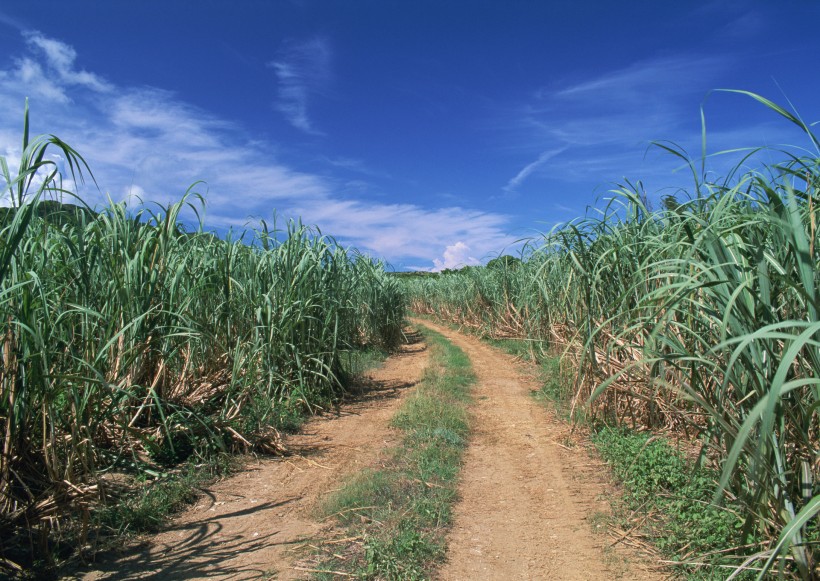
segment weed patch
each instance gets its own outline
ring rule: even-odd
[[[199,498],[200,487],[215,478],[229,474],[237,469],[238,463],[235,458],[227,455],[212,458],[207,464],[187,463],[172,473],[163,475],[152,481],[134,482],[137,486],[131,493],[122,498],[110,503],[94,513],[94,521],[100,529],[115,532],[119,535],[126,533],[158,532],[168,519]]]
[[[734,555],[762,549],[754,532],[744,532],[744,518],[734,510],[716,506],[711,502],[719,475],[714,471],[695,467],[693,462],[664,439],[650,434],[606,427],[594,433],[592,439],[602,457],[608,462],[624,487],[623,506],[615,513],[620,525],[627,529],[638,525],[641,533],[647,536],[675,565],[677,573],[692,579],[724,579],[742,562],[736,557],[730,560],[725,553]],[[755,578],[750,570],[738,579]]]

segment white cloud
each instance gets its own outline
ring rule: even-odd
[[[129,206],[134,205],[138,205],[147,199],[146,191],[138,184],[132,184],[124,187],[121,192],[120,200],[126,202]]]
[[[301,43],[293,42],[286,43],[275,60],[269,63],[276,75],[279,82],[277,108],[293,126],[309,134],[322,135],[308,116],[308,102],[311,95],[318,93],[326,86],[330,78],[330,63],[331,53],[329,43],[324,38],[314,38]]]
[[[26,34],[26,39],[30,44],[39,48],[46,56],[50,64],[58,70],[68,71],[72,68],[76,57],[76,51],[69,46],[59,41],[45,37],[38,32],[31,32]]]
[[[0,72],[0,84],[6,87],[20,85],[27,87],[27,94],[33,98],[42,98],[47,101],[66,104],[69,100],[63,89],[49,78],[40,64],[29,58],[17,60],[15,69]]]
[[[103,92],[110,90],[110,85],[93,74],[83,70],[79,71],[74,68],[76,57],[76,51],[68,45],[57,40],[48,38],[37,32],[31,31],[24,34],[29,45],[38,49],[45,55],[47,64],[52,71],[56,72],[64,83],[71,85],[81,85],[93,90]]]
[[[447,246],[441,259],[434,259],[434,265],[433,272],[439,272],[445,269],[458,269],[467,266],[477,265],[481,262],[471,255],[471,250],[469,246],[463,242],[459,241],[454,244]]]
[[[290,209],[310,222],[322,225],[323,230],[351,243],[359,249],[377,256],[387,257],[391,262],[406,257],[424,257],[430,260],[441,255],[441,249],[452,244],[453,239],[466,241],[472,248],[473,256],[483,258],[513,244],[516,239],[504,231],[508,221],[504,216],[456,207],[434,209],[428,209],[412,204],[385,204],[356,201],[325,200],[311,207],[297,206]]]
[[[34,99],[39,99],[58,104],[66,104],[71,101],[67,93],[68,87],[79,86],[101,93],[109,91],[111,86],[97,76],[84,70],[77,70],[74,65],[77,55],[73,48],[57,40],[50,39],[35,31],[22,31],[23,36],[29,49],[30,54],[24,57],[15,59],[13,68],[0,71],[0,84],[5,90],[14,92],[25,87],[25,95]]]

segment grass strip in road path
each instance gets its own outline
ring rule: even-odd
[[[422,333],[431,351],[430,363],[419,385],[393,419],[392,425],[403,432],[402,443],[389,452],[382,468],[363,471],[349,481],[329,499],[324,508],[326,515],[336,518],[347,530],[343,536],[356,539],[342,548],[337,544],[326,545],[327,553],[314,570],[319,578],[337,578],[342,572],[356,577],[411,580],[427,578],[444,555],[446,530],[451,521],[451,510],[456,497],[456,486],[462,458],[469,433],[468,405],[470,388],[475,380],[468,357],[438,333],[422,328]]]

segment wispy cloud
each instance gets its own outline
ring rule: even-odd
[[[717,32],[718,36],[727,38],[734,42],[753,40],[755,35],[764,34],[767,19],[765,15],[759,12],[749,10],[729,22]]]
[[[340,170],[344,170],[365,176],[373,177],[386,178],[391,177],[389,173],[368,166],[363,160],[345,157],[331,157],[323,156],[322,161]]]
[[[689,141],[698,129],[697,107],[709,90],[720,84],[722,75],[732,67],[732,56],[677,55],[644,59],[597,75],[562,83],[554,82],[538,90],[507,117],[516,144],[530,144],[517,157],[526,161],[502,189],[508,193],[523,190],[530,182],[574,184],[592,182],[604,186],[621,180],[624,176],[642,179],[649,175],[666,175],[678,163],[674,160],[648,163],[644,157],[651,141],[667,139]]]
[[[195,180],[205,181],[195,189],[207,196],[206,226],[216,228],[245,227],[251,218],[271,219],[274,211],[282,218],[301,218],[305,223],[315,224],[343,244],[350,245],[400,267],[411,264],[451,264],[461,243],[471,250],[458,260],[483,259],[513,242],[507,216],[459,207],[427,208],[414,204],[376,202],[358,196],[359,190],[349,187],[349,172],[372,173],[366,162],[341,156],[329,157],[323,165],[335,171],[316,174],[276,158],[277,144],[253,140],[243,128],[182,101],[175,94],[161,89],[119,85],[79,68],[74,48],[35,32],[27,32],[21,45],[21,56],[0,65],[0,105],[6,113],[0,120],[0,153],[12,160],[18,156],[24,96],[31,96],[32,133],[55,133],[79,151],[88,161],[103,192],[87,184],[82,193],[88,204],[104,203],[109,195],[115,200],[167,203],[177,200]]]
[[[569,196],[562,199],[606,199],[620,186],[642,188],[652,200],[658,200],[666,193],[694,189],[692,176],[681,159],[651,145],[655,140],[675,143],[697,161],[701,154],[701,126],[698,106],[703,105],[707,127],[707,177],[718,179],[728,174],[744,154],[737,149],[785,143],[804,143],[794,127],[775,118],[743,97],[712,92],[715,88],[731,84],[743,55],[726,50],[715,55],[683,53],[640,60],[596,75],[577,78],[569,82],[553,82],[536,91],[503,116],[502,123],[506,123],[507,140],[517,147],[506,151],[512,177],[501,189],[507,194],[546,191],[549,196]],[[737,29],[748,34],[759,22],[757,16],[737,21]],[[564,217],[566,209],[553,207],[553,218]],[[750,161],[751,166],[767,154],[762,153]],[[724,155],[710,155],[721,151],[730,151]],[[742,116],[737,110],[744,107]]]
[[[645,146],[652,140],[669,138],[676,132],[696,119],[696,108],[708,91],[720,83],[722,73],[731,68],[731,58],[726,56],[679,55],[675,57],[661,57],[645,60],[564,86],[542,89],[530,107],[529,121],[542,135],[562,146],[588,148],[605,147],[611,152],[620,147],[627,147],[633,150]]]
[[[691,90],[681,83],[682,79],[695,79],[699,82],[689,84],[697,89],[704,79],[712,79],[729,64],[727,57],[702,56],[664,57],[639,61],[617,70],[610,71],[596,77],[590,78],[558,90],[541,92],[543,97],[582,99],[593,102],[604,107],[626,102],[636,105],[646,105],[648,101],[661,95],[683,95]]]
[[[76,51],[68,45],[55,39],[48,38],[37,32],[26,32],[24,35],[29,45],[44,55],[49,72],[56,74],[61,82],[66,85],[80,85],[99,92],[105,92],[111,89],[109,84],[90,72],[75,69]]]
[[[508,192],[514,192],[531,174],[548,161],[565,151],[567,147],[547,150],[541,153],[536,160],[528,164],[523,168],[512,178],[511,178],[503,189]]]
[[[22,31],[26,28],[20,20],[9,15],[0,10],[0,24],[2,24],[13,28],[18,31]]]
[[[81,87],[97,93],[109,92],[111,86],[97,76],[84,70],[75,69],[76,53],[73,48],[59,41],[47,38],[35,31],[22,31],[29,52],[24,56],[15,58],[11,67],[0,71],[0,82],[5,90],[3,95],[7,97],[16,89],[25,88],[27,97],[40,98],[48,102],[63,104],[71,102],[66,90],[72,87]]]
[[[578,214],[578,208],[571,207],[560,203],[554,203],[552,207],[556,210],[567,213],[573,213]]]
[[[317,37],[303,42],[287,42],[274,60],[268,64],[274,71],[279,83],[276,107],[293,126],[309,134],[323,135],[314,125],[308,114],[308,104],[310,96],[321,92],[327,85],[330,79],[330,71],[331,51],[329,43],[326,39]]]

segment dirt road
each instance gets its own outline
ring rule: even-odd
[[[427,361],[426,346],[417,338],[371,374],[363,387],[365,395],[342,407],[339,415],[331,413],[311,420],[299,434],[287,438],[286,445],[295,455],[282,459],[264,459],[248,466],[246,470],[207,489],[206,494],[194,507],[183,514],[163,533],[144,540],[142,545],[126,548],[122,554],[109,556],[92,566],[92,570],[76,574],[77,578],[91,580],[155,579],[160,580],[204,579],[284,579],[305,578],[305,572],[292,568],[296,560],[295,549],[307,540],[324,537],[328,523],[317,522],[314,509],[346,476],[375,463],[381,451],[394,443],[398,433],[388,427],[405,394],[420,378]]]
[[[463,467],[454,524],[448,540],[448,560],[438,573],[441,580],[533,580],[662,579],[658,574],[602,533],[594,534],[592,516],[608,509],[606,482],[601,479],[602,465],[585,454],[583,447],[566,448],[567,427],[530,396],[539,384],[513,359],[472,338],[426,321],[416,321],[447,336],[470,357],[477,377],[472,412],[474,430]],[[409,388],[418,381],[428,358],[422,343],[416,341],[372,374],[371,392],[336,415],[329,415],[309,421],[301,435],[289,437],[287,445],[296,455],[283,459],[261,460],[243,472],[208,489],[204,498],[166,531],[96,564],[93,570],[76,576],[83,579],[304,579],[308,574],[298,568],[296,549],[310,539],[320,539],[332,534],[327,523],[317,522],[315,507],[347,475],[378,462],[379,454],[394,443],[398,435],[387,426]]]
[[[662,579],[626,550],[610,547],[612,541],[606,534],[594,534],[590,518],[597,512],[607,510],[606,485],[599,475],[602,467],[579,447],[567,449],[560,442],[568,429],[530,395],[538,386],[530,376],[521,374],[521,366],[510,357],[474,339],[426,321],[415,321],[443,334],[470,357],[478,380],[474,388],[473,424],[474,433],[467,452],[459,489],[461,501],[456,505],[454,526],[448,541],[448,561],[438,574],[441,580],[563,580]]]

